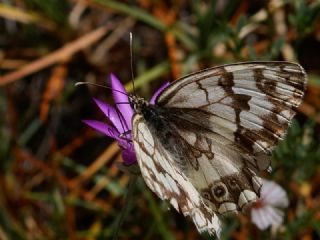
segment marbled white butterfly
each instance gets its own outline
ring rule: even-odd
[[[169,86],[157,97],[156,104],[152,105],[143,99],[133,95],[129,97],[130,103],[136,112],[133,118],[133,140],[135,150],[142,175],[147,185],[159,197],[164,200],[168,200],[175,209],[182,212],[186,216],[190,216],[200,232],[206,231],[213,235],[219,236],[220,226],[218,215],[240,211],[246,208],[259,197],[261,183],[258,173],[270,167],[270,157],[272,150],[284,136],[292,118],[295,114],[294,110],[301,102],[306,86],[306,74],[300,65],[288,62],[246,62],[215,67],[191,74],[174,82]]]

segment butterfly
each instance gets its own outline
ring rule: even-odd
[[[167,201],[178,211],[191,217],[199,232],[207,232],[211,235],[219,236],[221,229],[220,216],[230,213],[236,213],[244,210],[259,198],[261,186],[261,180],[259,173],[270,168],[270,158],[272,151],[279,141],[283,139],[291,120],[295,114],[294,110],[301,102],[305,91],[307,78],[304,69],[298,64],[287,62],[278,62],[248,62],[225,65],[206,69],[189,75],[175,81],[170,85],[158,96],[154,105],[135,95],[129,96],[129,101],[135,112],[132,122],[132,139],[139,166],[143,177],[148,187],[160,198]]]

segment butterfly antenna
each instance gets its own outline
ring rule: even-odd
[[[133,49],[132,44],[133,46],[132,42],[133,44],[133,35],[131,31],[130,34],[130,58],[131,72],[132,84],[133,90],[133,94],[136,95],[135,87],[134,82],[133,64]]]
[[[111,87],[107,86],[94,83],[86,82],[79,82],[75,83],[75,86],[84,85],[90,85],[104,88],[109,89],[113,91],[118,92],[127,96],[128,96],[128,94],[124,92],[114,89]]]

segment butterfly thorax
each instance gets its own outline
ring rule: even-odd
[[[158,131],[163,131],[166,124],[166,121],[164,116],[165,114],[162,108],[161,108],[156,105],[150,104],[149,102],[142,98],[134,95],[130,95],[129,97],[129,101],[131,106],[137,114],[141,114],[146,121],[147,122],[152,125],[153,128]]]

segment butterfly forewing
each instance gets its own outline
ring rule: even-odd
[[[190,75],[176,81],[164,90],[156,100],[156,105],[142,104],[136,104],[136,112],[133,122],[133,140],[141,172],[148,186],[162,199],[168,200],[177,210],[181,210],[186,215],[191,216],[198,229],[216,233],[221,230],[215,213],[222,214],[239,211],[244,209],[258,198],[261,186],[261,180],[257,175],[259,171],[267,169],[270,165],[270,155],[272,150],[283,137],[294,114],[294,109],[301,103],[306,83],[306,76],[301,66],[297,64],[285,62],[250,62],[222,66],[204,70]]]
[[[181,211],[185,216],[190,216],[193,220],[199,232],[206,231],[213,235],[219,235],[220,231],[220,226],[218,217],[203,201],[199,193],[185,175],[185,174],[172,157],[170,152],[165,149],[159,139],[150,132],[148,125],[149,125],[141,115],[136,114],[133,119],[133,133],[134,145],[139,165],[143,178],[150,189],[157,194],[157,196],[163,200],[168,200],[170,203],[177,211]]]
[[[244,149],[253,154],[257,154],[262,151],[267,154],[269,154],[278,141],[283,138],[289,123],[295,113],[293,109],[301,103],[306,83],[306,76],[302,67],[297,64],[286,62],[248,62],[217,67],[201,71],[183,78],[176,81],[161,94],[157,100],[157,104],[162,107],[169,108],[178,108],[183,112],[193,110],[202,111],[207,117],[208,124],[211,130],[232,142],[236,144],[239,148]],[[257,168],[262,171],[268,164],[257,163]],[[202,120],[196,118],[197,123]],[[186,117],[180,115],[182,119]]]

